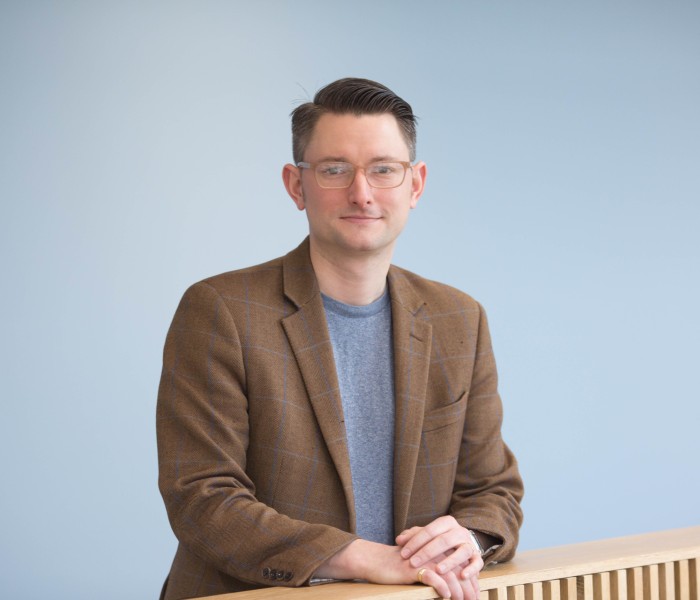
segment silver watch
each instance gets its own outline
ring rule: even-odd
[[[502,544],[495,544],[485,549],[482,546],[477,536],[473,530],[467,529],[473,544],[480,554],[481,558],[485,560],[489,556],[495,552]]]
[[[484,550],[481,545],[475,533],[475,532],[470,529],[467,530],[471,539],[473,545],[479,553],[479,555],[483,558],[484,554]]]

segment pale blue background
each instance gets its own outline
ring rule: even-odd
[[[519,458],[527,486],[523,549],[700,524],[698,369],[700,285],[700,3],[688,1],[270,2],[17,2],[0,3],[0,127],[2,411],[0,418],[0,595],[10,598],[155,599],[176,547],[156,486],[155,401],[164,336],[179,298],[188,284],[211,274],[264,261],[296,246],[307,227],[281,186],[280,167],[291,158],[288,112],[330,80],[354,74],[381,80],[410,101],[419,117],[419,157],[429,164],[428,188],[397,249],[396,264],[464,289],[485,304],[490,316],[506,411],[505,436]]]

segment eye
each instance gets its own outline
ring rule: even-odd
[[[391,175],[395,174],[398,170],[398,165],[394,163],[377,163],[372,165],[369,169],[372,174],[384,176]]]
[[[334,177],[343,176],[352,171],[352,166],[347,163],[322,163],[318,165],[318,173],[325,177]]]

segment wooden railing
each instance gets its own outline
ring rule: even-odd
[[[511,562],[489,566],[480,574],[481,600],[700,600],[700,527],[682,529],[524,552],[520,553]],[[361,599],[382,600],[432,600],[438,597],[432,588],[418,585],[388,586],[358,583],[335,583],[315,587],[295,588],[271,588],[215,596],[216,600],[349,600]]]

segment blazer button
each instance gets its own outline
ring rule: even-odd
[[[276,572],[276,578],[279,582],[280,581],[284,580],[285,574],[282,570],[280,570]]]
[[[262,574],[263,578],[268,579],[270,576],[270,569],[269,567],[265,567],[262,572]]]
[[[293,572],[285,572],[284,579],[287,582],[291,580],[293,576]]]

